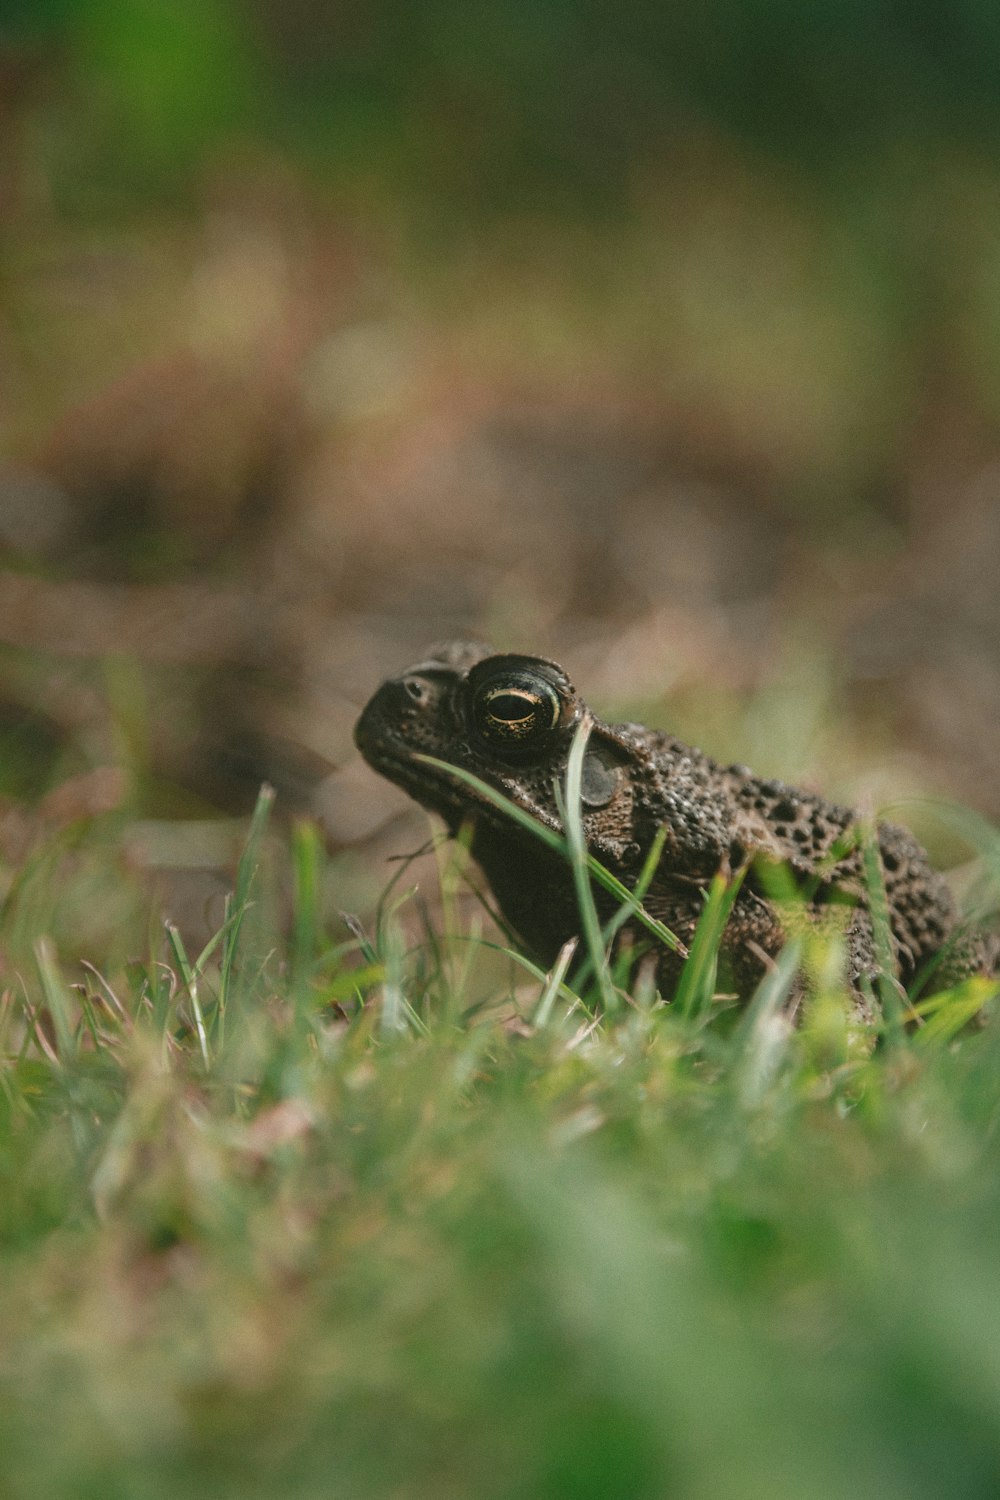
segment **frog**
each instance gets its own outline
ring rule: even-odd
[[[635,887],[657,840],[662,846],[641,900],[646,913],[676,940],[657,944],[633,913],[620,926],[616,942],[640,955],[652,941],[657,989],[667,1001],[675,995],[713,882],[732,882],[735,893],[718,948],[718,993],[746,1002],[775,965],[790,936],[824,928],[835,932],[844,957],[844,981],[859,1020],[877,1022],[885,980],[903,1004],[914,985],[930,974],[939,988],[972,974],[996,974],[998,939],[963,925],[950,886],[911,831],[890,821],[876,821],[810,790],[758,775],[742,764],[723,764],[664,730],[633,722],[607,723],[590,709],[561,665],[545,657],[497,651],[483,641],[455,640],[434,645],[419,661],[382,683],[363,710],[355,728],[355,743],[368,764],[441,819],[452,837],[467,829],[471,854],[483,872],[506,924],[541,964],[551,967],[566,944],[581,934],[581,915],[568,859],[500,805],[496,793],[546,830],[561,836],[568,758],[576,735],[586,735],[580,778],[580,821],[587,852],[628,889]],[[619,903],[600,886],[593,895],[601,920],[610,921]],[[804,988],[792,986],[799,1005]]]

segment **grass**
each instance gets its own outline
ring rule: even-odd
[[[286,844],[267,835],[268,798],[259,804],[220,932],[203,953],[188,953],[176,927],[157,931],[147,961],[85,968],[53,946],[32,881],[12,883],[3,922],[17,943],[0,1014],[0,1495],[159,1499],[186,1495],[508,1500],[903,1497],[996,1497],[1000,1480],[1000,1023],[958,1030],[997,986],[976,980],[920,1002],[928,1022],[874,1050],[849,1025],[830,944],[791,945],[746,1011],[711,1005],[712,937],[727,891],[710,901],[684,1005],[658,1004],[640,963],[625,998],[621,973],[592,951],[593,992],[616,990],[602,1020],[554,974],[502,955],[460,913],[461,854],[442,865],[444,926],[432,929],[402,874],[375,925],[332,926],[323,851],[312,825],[297,824]],[[790,1032],[780,1010],[801,961],[813,990],[802,1028]],[[269,916],[269,891],[283,878],[292,894],[289,923]],[[568,856],[583,866],[569,797]]]

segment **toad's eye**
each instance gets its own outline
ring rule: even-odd
[[[510,690],[496,689],[485,697],[485,714],[490,723],[508,733],[519,735],[530,732],[545,706],[539,695],[523,690]]]
[[[477,729],[483,738],[498,748],[520,749],[534,746],[558,724],[561,708],[559,696],[552,685],[542,679],[528,680],[523,675],[519,678],[484,683],[474,698],[473,709]]]

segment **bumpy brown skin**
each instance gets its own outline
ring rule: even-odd
[[[786,864],[808,896],[807,911],[815,921],[840,920],[847,931],[848,975],[861,1017],[872,1015],[865,993],[876,965],[860,848],[836,858],[838,840],[848,845],[859,818],[850,810],[776,781],[762,780],[742,766],[723,767],[667,734],[633,724],[606,725],[591,715],[561,668],[540,658],[494,655],[486,645],[459,641],[434,647],[426,659],[380,687],[357,722],[355,742],[371,765],[445,820],[452,834],[472,822],[472,852],[486,875],[506,920],[539,959],[548,964],[580,926],[571,875],[565,863],[462,783],[414,758],[425,753],[473,773],[551,829],[562,830],[552,785],[564,782],[569,745],[582,718],[591,724],[584,769],[583,823],[589,851],[627,884],[633,884],[659,828],[668,829],[664,850],[644,905],[687,945],[694,933],[708,882],[721,867],[750,866],[723,937],[724,984],[746,999],[788,936],[760,873],[768,862]],[[905,987],[939,954],[938,977],[989,971],[995,957],[990,938],[959,932],[952,894],[908,831],[884,822],[877,829],[898,977]],[[473,709],[485,678],[507,669],[544,672],[558,720],[536,745],[499,746],[487,739]],[[664,947],[658,960],[658,982],[664,995],[674,991],[682,958]]]

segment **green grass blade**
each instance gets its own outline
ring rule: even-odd
[[[707,1012],[712,1002],[717,974],[719,949],[722,935],[746,872],[745,866],[733,874],[721,870],[713,877],[708,889],[704,908],[698,922],[688,959],[683,967],[674,1002],[683,1017],[695,1017]]]
[[[322,921],[320,897],[323,867],[323,847],[316,824],[311,820],[297,819],[293,825],[291,841],[293,893],[291,948],[291,972],[297,983],[309,977],[313,972],[319,947]]]
[[[568,757],[564,796],[557,798],[563,819],[584,939],[603,1008],[607,1014],[618,1008],[619,999],[612,982],[603,932],[595,904],[583,825],[581,789],[583,761],[592,722],[585,716],[575,732]]]
[[[736,1060],[734,1082],[736,1095],[742,1108],[748,1111],[758,1108],[766,1096],[787,1053],[793,1025],[784,1012],[792,992],[802,959],[803,945],[801,939],[791,939],[783,948],[773,968],[766,973],[742,1016],[733,1038],[734,1055]]]
[[[925,1024],[915,1031],[913,1044],[923,1050],[941,1047],[954,1039],[985,1007],[1000,998],[1000,981],[978,975],[967,978],[948,990],[944,991],[915,1007],[916,1012],[925,1018]]]
[[[376,948],[368,937],[359,917],[352,913],[341,911],[340,916],[352,937],[367,965],[372,966],[378,966],[381,961]]]
[[[172,922],[166,922],[165,927],[171,949],[191,1005],[200,1050],[206,1070],[210,1067],[210,1058],[206,1026],[198,992],[198,978],[191,965],[179,930]]]
[[[246,841],[238,864],[234,892],[236,908],[245,907],[249,899],[251,887],[261,859],[261,846],[273,807],[276,793],[273,787],[264,782],[260,789],[251,819]]]
[[[860,840],[862,863],[872,927],[874,952],[877,971],[875,986],[883,1015],[883,1032],[887,1041],[897,1045],[903,1034],[904,1013],[910,1010],[908,999],[899,982],[890,921],[890,911],[885,885],[877,829],[870,820],[860,824]]]
[[[35,943],[35,956],[45,1002],[52,1021],[56,1042],[56,1049],[61,1062],[65,1062],[75,1054],[77,1049],[72,1003],[59,968],[54,945],[49,937],[42,937]]]
[[[379,938],[383,974],[379,1020],[379,1031],[384,1038],[402,1035],[408,1031],[408,1018],[412,1011],[407,1002],[405,991],[405,974],[403,937],[395,917],[395,909],[386,914]]]
[[[571,938],[562,947],[555,963],[546,978],[545,984],[532,1018],[534,1025],[538,1028],[543,1028],[548,1024],[557,999],[563,988],[564,979],[578,944],[577,938]]]
[[[261,786],[251,820],[246,841],[238,864],[234,890],[226,905],[224,925],[225,935],[220,971],[219,992],[220,1029],[224,1024],[227,1006],[232,996],[238,969],[240,942],[253,884],[260,863],[261,846],[273,806],[275,795],[274,789],[266,783]]]

